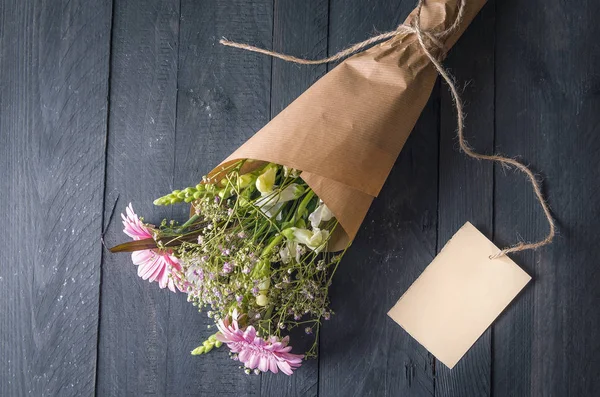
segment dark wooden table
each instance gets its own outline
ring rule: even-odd
[[[513,257],[534,279],[452,371],[447,369],[385,315],[449,238],[468,219],[500,245],[541,238],[548,228],[528,183],[516,173],[466,158],[457,149],[453,108],[445,84],[437,84],[432,97],[334,281],[331,294],[336,314],[323,328],[319,359],[307,363],[293,376],[246,376],[223,349],[197,358],[188,353],[212,332],[206,328],[210,320],[196,312],[182,294],[172,294],[138,279],[127,255],[109,255],[99,242],[103,230],[108,245],[124,240],[118,215],[130,201],[149,221],[186,216],[184,206],[157,210],[150,202],[171,189],[193,184],[329,69],[325,66],[298,66],[218,45],[221,36],[308,57],[321,57],[400,23],[414,6],[414,1],[382,0],[56,0],[1,0],[0,5],[0,211],[5,227],[0,248],[0,396],[246,395],[298,396],[600,396],[600,71],[600,1],[493,0],[488,3],[445,61],[465,90],[469,142],[480,151],[519,155],[539,173],[561,230],[553,246]]]

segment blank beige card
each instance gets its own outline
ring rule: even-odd
[[[468,221],[452,238],[390,311],[388,315],[446,366],[452,368],[531,279],[516,263],[506,256],[495,259],[489,259],[500,250]]]

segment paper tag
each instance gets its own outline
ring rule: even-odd
[[[440,361],[451,369],[531,279],[516,263],[506,256],[490,260],[491,255],[498,253],[499,249],[468,221],[452,238],[389,312],[388,315]]]

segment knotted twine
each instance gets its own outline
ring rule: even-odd
[[[329,57],[315,60],[304,59],[241,43],[230,41],[224,38],[220,40],[220,44],[270,56],[289,62],[305,65],[318,65],[337,61],[347,57],[375,44],[405,34],[414,34],[417,38],[421,49],[434,66],[437,72],[444,80],[449,88],[456,112],[457,126],[457,133],[460,149],[469,157],[480,160],[486,160],[499,163],[507,169],[514,167],[526,175],[541,206],[549,225],[549,231],[545,238],[536,242],[530,243],[521,242],[503,249],[489,258],[494,259],[510,253],[537,249],[552,242],[556,232],[555,222],[542,192],[540,184],[533,172],[525,165],[518,161],[498,154],[490,155],[475,152],[469,145],[464,136],[464,117],[463,104],[453,77],[443,66],[441,61],[446,55],[444,40],[461,24],[465,10],[465,0],[457,0],[457,14],[451,26],[439,33],[421,29],[421,11],[425,0],[418,0],[415,16],[410,24],[402,23],[394,30],[380,34],[353,45]],[[439,52],[438,56],[432,55],[432,48]]]

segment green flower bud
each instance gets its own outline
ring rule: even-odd
[[[280,233],[285,236],[287,239],[292,240],[294,239],[294,229],[290,228],[287,228]]]
[[[264,194],[272,192],[275,181],[277,172],[277,166],[273,164],[269,164],[265,169],[263,173],[257,178],[256,183],[256,187],[260,192]]]
[[[238,182],[237,180],[238,188],[242,189],[247,187],[248,186],[252,183],[254,178],[253,175],[249,174],[246,174],[238,176]]]
[[[200,355],[205,353],[204,346],[200,346],[191,351],[192,356],[193,355]]]
[[[268,289],[270,286],[270,278],[268,278],[266,279],[260,283],[258,285],[259,290],[264,291],[268,290]]]
[[[223,345],[222,344],[221,342],[217,341],[216,336],[216,334],[213,334],[198,347],[191,352],[192,355],[197,355],[204,354],[209,352],[214,348],[218,348]]]
[[[267,296],[263,294],[259,294],[256,298],[256,301],[257,305],[261,306],[265,306],[268,304],[268,300]]]

